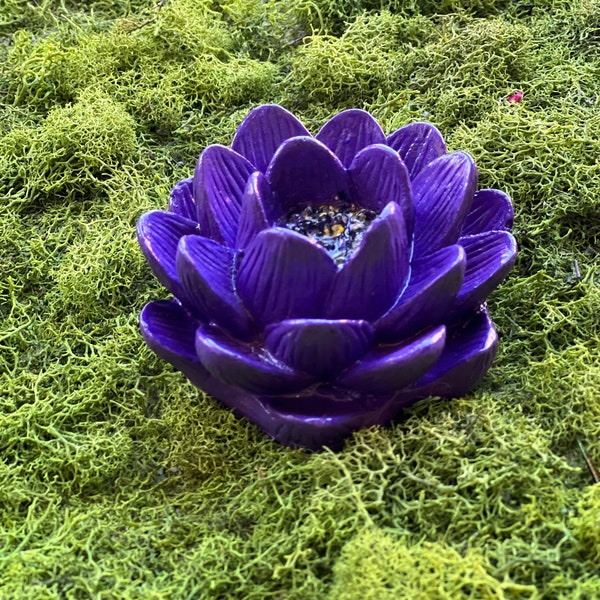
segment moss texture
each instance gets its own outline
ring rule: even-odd
[[[600,494],[579,447],[600,465],[600,2],[596,0],[458,1],[334,0],[173,0],[153,1],[0,0],[0,441],[0,596],[4,599],[333,599],[459,598],[592,599],[600,597]],[[136,319],[145,301],[165,295],[135,245],[134,222],[143,211],[165,206],[170,186],[192,172],[198,153],[209,143],[228,143],[247,110],[264,101],[281,103],[297,112],[314,131],[333,113],[353,105],[371,110],[388,132],[411,120],[429,119],[443,131],[451,148],[471,151],[480,169],[480,185],[504,188],[514,199],[520,256],[514,271],[489,302],[502,339],[499,356],[478,391],[457,401],[424,400],[388,427],[357,432],[340,453],[309,453],[282,448],[199,392],[143,346]],[[521,89],[523,102],[511,105],[505,98]]]

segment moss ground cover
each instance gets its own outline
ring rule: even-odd
[[[0,589],[5,599],[278,598],[294,599],[499,598],[600,598],[600,489],[587,468],[580,446],[600,465],[600,4],[597,0],[460,1],[276,0],[190,0],[97,2],[0,0]],[[314,131],[332,114],[351,105],[366,108],[390,131],[411,120],[432,120],[455,148],[471,151],[480,169],[480,185],[505,189],[515,201],[519,263],[489,302],[501,336],[500,355],[478,391],[453,402],[422,401],[388,428],[359,431],[340,453],[310,453],[282,448],[202,394],[144,347],[137,329],[137,316],[144,303],[164,293],[144,263],[134,238],[135,219],[146,210],[165,206],[170,185],[192,172],[197,155],[207,143],[228,143],[246,111],[264,101],[281,103],[298,113]],[[523,101],[512,105],[505,98],[521,89]]]

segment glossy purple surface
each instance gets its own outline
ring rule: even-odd
[[[193,177],[175,184],[167,211],[153,211],[142,216],[137,224],[140,246],[156,276],[175,298],[148,303],[140,315],[141,334],[154,352],[180,370],[192,383],[262,428],[264,432],[283,444],[313,449],[341,447],[345,438],[358,428],[387,423],[404,408],[427,396],[457,397],[466,393],[480,381],[496,354],[498,338],[484,301],[506,276],[517,257],[516,242],[510,232],[514,213],[509,199],[501,190],[477,190],[477,172],[473,159],[464,152],[447,153],[441,133],[429,123],[411,123],[386,137],[377,122],[365,111],[354,109],[337,114],[313,138],[296,117],[278,105],[265,105],[252,110],[237,130],[231,148],[215,145],[202,151]],[[298,215],[308,204],[327,218],[333,211],[346,218],[349,209],[375,211],[341,264],[321,245],[324,235],[303,234],[282,226],[289,214]],[[325,224],[326,237],[340,235]]]

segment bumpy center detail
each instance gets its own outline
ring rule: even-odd
[[[280,219],[277,225],[293,230],[314,240],[326,250],[337,265],[341,266],[358,246],[368,227],[378,214],[373,211],[362,208],[352,203],[344,203],[337,205],[308,205],[299,210],[292,211],[286,216]]]

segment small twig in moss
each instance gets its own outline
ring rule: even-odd
[[[156,14],[151,18],[145,21],[136,27],[131,30],[130,29],[130,33],[137,31],[150,24],[156,21],[159,15],[160,11],[164,6],[167,2],[167,0],[160,0],[156,6]]]
[[[585,449],[581,441],[579,439],[578,442],[579,448],[582,454],[595,483],[600,483],[600,472],[594,463],[592,459]]]

